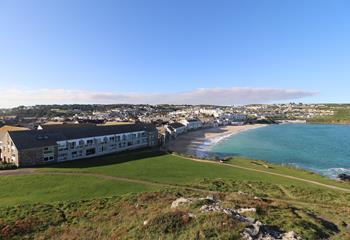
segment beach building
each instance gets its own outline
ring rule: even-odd
[[[201,128],[202,128],[203,124],[199,119],[184,119],[179,122],[186,126],[187,130],[192,131],[190,130],[195,130]]]
[[[138,123],[140,124],[129,124],[106,126],[100,126],[89,124],[74,124],[48,125],[37,130],[17,131],[8,131],[3,138],[2,145],[3,153],[2,162],[12,163],[20,167],[55,162],[59,162],[99,156],[122,151],[157,146],[158,144],[158,132],[155,126],[152,124]]]
[[[165,125],[165,128],[168,133],[173,137],[177,137],[177,136],[186,132],[187,130],[186,124],[185,126],[184,124],[177,122],[173,122],[175,123],[172,123]]]

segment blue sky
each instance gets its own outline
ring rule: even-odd
[[[46,0],[34,1],[0,0],[0,87],[3,93],[0,97],[0,107],[21,104],[80,102],[118,102],[122,95],[132,102],[141,102],[142,96],[155,102],[152,96],[156,95],[158,100],[169,94],[176,100],[178,93],[192,94],[201,89],[205,89],[204,99],[217,96],[213,91],[242,91],[243,95],[252,91],[263,98],[247,98],[247,102],[239,102],[233,97],[232,103],[301,101],[306,102],[350,102],[349,90],[350,86],[350,1],[312,0],[305,1],[291,0],[227,0],[116,0],[112,1],[68,0]],[[273,94],[268,98],[269,91],[280,91],[277,97]],[[213,104],[222,101],[213,99]]]

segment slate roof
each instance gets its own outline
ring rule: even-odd
[[[201,120],[197,119],[189,119],[186,121],[191,122],[197,122]]]
[[[169,124],[170,127],[174,129],[181,128],[181,127],[185,127],[185,125],[177,122]]]
[[[55,145],[57,141],[71,140],[74,139],[94,137],[108,135],[118,134],[139,131],[149,131],[147,132],[157,131],[156,127],[152,124],[140,123],[138,124],[127,124],[121,125],[103,126],[99,126],[93,125],[81,127],[75,126],[65,126],[61,125],[51,126],[48,128],[41,130],[15,131],[9,131],[11,138],[16,146],[18,150],[34,148],[38,148]]]
[[[1,140],[5,135],[8,131],[17,131],[30,130],[28,129],[23,127],[19,127],[15,126],[3,125],[5,126],[0,127],[0,142]]]

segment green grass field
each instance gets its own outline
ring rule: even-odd
[[[100,157],[95,159],[89,159],[62,163],[42,168],[38,171],[97,173],[110,176],[124,177],[162,183],[182,185],[188,185],[195,181],[205,178],[213,179],[220,178],[238,180],[242,180],[261,181],[267,183],[277,183],[287,185],[293,185],[305,187],[320,187],[311,184],[283,177],[236,168],[228,167],[224,165],[198,162],[188,160],[182,157],[158,152],[137,152],[132,153]],[[300,177],[301,178],[350,189],[350,184],[338,182],[313,173],[293,168],[285,167],[280,165],[268,164],[261,161],[253,161],[242,158],[234,158],[228,162],[239,166],[262,170],[273,173],[277,173]],[[270,167],[266,169],[265,165]]]
[[[0,176],[1,183],[0,188],[0,205],[11,205],[23,203],[46,202],[85,199],[118,195],[130,192],[148,191],[160,188],[152,185],[103,178],[109,176],[149,182],[182,186],[193,186],[201,188],[210,188],[200,183],[205,179],[209,181],[218,179],[242,182],[247,181],[268,186],[278,185],[285,189],[300,188],[301,192],[310,191],[320,191],[333,193],[337,191],[324,187],[294,179],[243,169],[229,167],[225,165],[196,162],[177,156],[156,152],[137,152],[102,157],[62,163],[36,169],[37,174],[44,173],[46,175]],[[309,172],[266,163],[261,161],[255,161],[239,158],[234,158],[228,163],[239,166],[274,173],[285,174],[334,186],[350,189],[350,184],[338,182]],[[51,175],[47,173],[73,173],[77,176]],[[87,176],[82,174],[97,174],[97,176]],[[235,187],[236,191],[243,190],[244,183],[241,189]],[[285,197],[282,192],[280,197]],[[276,197],[276,193],[272,195]]]
[[[24,175],[0,176],[0,238],[9,239],[37,238],[44,239],[109,239],[116,236],[151,239],[160,236],[164,239],[184,239],[193,238],[199,234],[200,239],[232,237],[237,240],[243,225],[225,218],[224,222],[231,228],[221,227],[222,215],[218,214],[207,216],[191,206],[178,216],[176,212],[168,210],[171,202],[179,196],[205,196],[213,193],[228,206],[245,207],[255,206],[260,209],[254,217],[285,231],[293,229],[308,239],[324,236],[334,236],[334,239],[342,239],[350,234],[346,227],[350,224],[348,214],[350,207],[350,193],[346,193],[350,187],[350,183],[342,183],[302,170],[240,158],[232,158],[225,164],[210,162],[200,162],[183,157],[155,151],[139,151],[44,166]],[[192,210],[200,217],[195,220],[182,222],[181,216]],[[150,227],[143,227],[143,221],[148,218],[153,221]],[[176,232],[167,232],[161,227],[166,224]],[[329,185],[321,186],[306,180]],[[334,186],[343,189],[332,189],[328,186]],[[297,177],[301,179],[292,179],[288,176]],[[210,231],[205,230],[202,226],[206,226]]]
[[[0,206],[7,206],[30,203],[50,203],[60,201],[72,200],[89,199],[99,197],[106,197],[133,192],[139,192],[156,190],[157,188],[153,186],[149,186],[141,184],[131,183],[119,181],[102,179],[88,176],[71,176],[49,175],[25,175],[23,176],[6,176],[0,177],[1,182],[0,189]]]
[[[268,174],[268,172],[289,175],[334,186],[350,189],[350,184],[338,182],[309,172],[266,163],[261,161],[255,161],[239,158],[232,159],[228,163],[237,166],[265,171],[265,173],[218,164],[198,162],[189,160],[182,157],[156,152],[146,152],[127,153],[69,162],[38,168],[35,175],[11,176],[0,176],[1,183],[0,188],[0,206],[8,206],[22,203],[51,202],[68,200],[87,199],[117,195],[121,195],[130,192],[137,192],[155,190],[161,188],[151,184],[156,183],[178,186],[196,187],[206,189],[213,188],[211,181],[219,179],[226,181],[235,181],[238,185],[230,190],[235,191],[244,191],[248,181],[259,189],[263,186],[270,186],[267,190],[271,191],[270,195],[274,197],[288,198],[288,192],[292,192],[301,199],[305,199],[303,195],[310,195],[314,193],[327,199],[335,199],[338,191],[299,180]],[[108,177],[123,178],[138,181],[145,181],[145,183],[129,182],[122,179],[108,179]],[[70,173],[75,175],[52,175],[48,173]],[[275,189],[283,187],[284,192]],[[259,194],[259,190],[251,192]],[[203,184],[204,181],[211,184]],[[340,201],[344,199],[339,197]]]

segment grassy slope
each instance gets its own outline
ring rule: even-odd
[[[7,176],[0,177],[1,182],[0,187],[0,206],[7,206],[19,204],[40,202],[49,203],[59,201],[72,200],[89,199],[99,197],[104,197],[123,194],[131,192],[151,191],[156,189],[155,187],[138,184],[108,180],[85,176],[58,176],[36,175],[25,175],[23,176]]]
[[[328,107],[333,110],[334,110],[335,114],[332,116],[317,117],[312,119],[308,120],[308,122],[319,123],[350,123],[350,106],[348,105],[329,105]]]
[[[25,205],[0,209],[0,237],[5,240],[10,239],[111,239],[239,239],[245,224],[228,217],[222,213],[204,213],[200,211],[200,207],[208,202],[198,199],[205,197],[205,193],[201,193],[190,191],[176,191],[168,189],[154,193],[131,194],[126,196],[75,202],[66,202],[59,204],[47,204]],[[265,224],[281,231],[288,231],[292,229],[305,239],[327,239],[333,235],[333,239],[346,239],[350,237],[348,229],[342,225],[350,223],[340,220],[348,215],[333,207],[322,207],[322,212],[328,211],[336,214],[336,218],[330,219],[334,222],[323,219],[324,215],[319,215],[320,207],[311,208],[295,204],[287,204],[283,202],[258,199],[236,193],[214,194],[215,198],[220,200],[220,206],[230,208],[253,207],[257,209],[257,213],[248,213],[244,215],[260,220]],[[192,203],[183,205],[175,210],[170,208],[172,202],[180,196],[192,199]],[[189,213],[196,215],[193,218],[189,217]],[[147,221],[146,226],[143,221]]]
[[[243,169],[233,168],[217,164],[203,163],[191,161],[178,156],[143,152],[139,153],[130,153],[113,156],[107,156],[89,160],[84,160],[64,163],[50,166],[49,168],[43,168],[39,171],[72,172],[81,172],[98,173],[113,176],[120,176],[150,181],[163,183],[185,185],[197,180],[205,178],[219,178],[239,180],[261,181],[267,183],[277,183],[287,185],[293,185],[314,188],[320,188],[317,186],[286,178],[262,173],[258,173]],[[234,158],[230,163],[240,166],[263,170],[265,171],[285,174],[336,186],[342,187],[350,189],[350,184],[342,183],[306,171],[260,162],[262,161],[253,161],[241,158]],[[269,168],[263,167],[268,164]]]
[[[252,160],[238,157],[230,160],[228,163],[236,165],[241,166],[267,171],[274,173],[284,174],[297,177],[322,183],[350,189],[350,184],[334,180],[328,178],[312,172],[301,169],[296,168],[289,166],[284,166],[276,164],[271,164],[265,161],[259,160]]]
[[[55,236],[59,239],[66,235],[72,237],[71,233],[79,236],[81,232],[92,233],[92,240],[106,233],[106,239],[119,234],[135,238],[140,231],[146,238],[153,239],[157,234],[169,239],[176,237],[187,239],[192,238],[199,232],[204,237],[208,234],[221,237],[230,236],[229,233],[236,234],[242,230],[236,223],[228,222],[229,230],[217,224],[222,217],[215,216],[199,218],[179,231],[180,236],[175,236],[171,233],[157,232],[158,226],[153,227],[155,236],[147,229],[140,227],[145,219],[168,216],[169,205],[179,194],[172,192],[170,198],[151,200],[157,204],[146,203],[140,211],[136,209],[134,200],[127,200],[131,205],[125,205],[126,211],[118,210],[121,204],[118,199],[107,206],[92,206],[90,215],[90,208],[82,202],[69,204],[66,200],[73,200],[99,198],[133,192],[153,191],[159,188],[152,185],[132,183],[115,179],[109,179],[104,176],[122,177],[166,184],[188,186],[218,192],[230,195],[231,192],[244,192],[243,198],[246,204],[238,203],[231,199],[227,204],[249,207],[254,206],[255,196],[266,198],[269,207],[260,213],[257,217],[265,222],[286,230],[295,229],[306,236],[314,236],[318,231],[332,235],[336,234],[334,239],[340,239],[350,232],[345,227],[350,224],[348,214],[350,207],[350,194],[283,177],[217,164],[197,162],[171,155],[162,154],[158,152],[136,152],[58,164],[41,168],[33,175],[0,177],[0,206],[15,205],[19,203],[50,203],[49,207],[44,204],[15,207],[0,210],[0,226],[1,234],[11,234],[6,229],[19,219],[23,219],[22,215],[36,216],[40,219],[44,219],[39,215],[47,214],[50,221],[52,215],[49,211],[56,211],[63,206],[67,219],[62,219],[58,213],[57,222],[48,223],[30,218],[20,223],[18,228],[9,228],[18,231],[28,233],[21,228],[28,228],[29,234],[35,234],[49,236]],[[292,175],[319,182],[349,188],[349,184],[342,184],[308,172],[265,163],[260,161],[253,161],[236,158],[229,162],[239,166],[267,171]],[[308,210],[335,223],[341,229],[341,233],[331,232],[315,218],[308,215]],[[77,176],[39,174],[45,172],[63,173],[72,172],[83,175]],[[105,200],[92,200],[85,203],[93,205]],[[82,174],[99,174],[103,177],[94,176],[87,176]],[[202,225],[210,228],[211,232],[204,231]],[[89,236],[83,234],[81,239],[89,239]],[[207,194],[199,192],[191,194]],[[57,201],[65,201],[58,205]],[[158,198],[156,192],[153,198]]]

